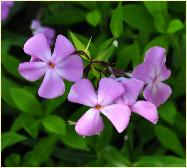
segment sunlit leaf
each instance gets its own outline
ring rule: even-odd
[[[184,27],[183,23],[178,19],[176,19],[172,20],[169,24],[169,25],[167,29],[167,33],[174,33],[180,30]]]
[[[11,95],[13,100],[17,106],[22,112],[31,113],[35,115],[40,115],[42,113],[41,108],[41,107],[38,101],[32,93],[28,91],[24,90],[20,88],[12,88],[10,89]]]
[[[123,19],[122,6],[121,2],[120,2],[117,7],[114,11],[111,19],[110,26],[111,31],[113,35],[113,36],[117,38],[121,36],[123,32]]]
[[[176,134],[171,130],[161,125],[159,125],[155,127],[155,132],[158,139],[161,143],[164,146],[174,152],[180,156],[184,156],[184,150]]]
[[[61,135],[64,135],[65,134],[66,126],[64,120],[58,116],[54,115],[49,115],[47,116],[43,119],[42,123],[45,129],[50,132],[53,133]]]
[[[95,27],[100,23],[101,19],[101,14],[99,10],[93,10],[95,11],[90,11],[92,12],[87,13],[86,18],[87,22],[91,25]]]

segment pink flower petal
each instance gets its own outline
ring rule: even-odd
[[[132,77],[136,78],[143,81],[147,84],[154,80],[154,79],[160,75],[162,68],[162,67],[166,61],[165,50],[166,49],[156,46],[151,48],[146,52],[144,60],[144,63],[137,66],[134,70],[132,74]]]
[[[151,48],[146,52],[145,56],[144,61],[145,64],[149,64],[154,68],[154,72],[157,77],[161,72],[162,67],[166,61],[166,59],[165,52],[166,52],[164,48],[156,46]]]
[[[171,95],[172,91],[169,85],[165,84],[161,82],[157,82],[153,84],[152,83],[148,84],[144,90],[144,92],[143,93],[146,100],[151,102],[155,104],[156,106],[157,107],[164,103],[169,97]]]
[[[38,34],[32,37],[28,40],[27,41],[24,46],[24,52],[29,55],[32,56],[34,56],[46,62],[50,62],[49,61],[51,57],[51,53],[49,45],[46,38],[44,34]]]
[[[161,69],[161,72],[159,76],[158,77],[158,81],[163,81],[169,78],[171,74],[171,70],[167,69],[166,66],[167,65],[163,65]]]
[[[40,21],[38,20],[32,20],[31,25],[31,27],[29,28],[34,29],[40,29],[41,27]]]
[[[130,109],[126,105],[118,104],[115,104],[101,108],[101,112],[110,120],[119,133],[120,133],[125,130],[128,125],[130,118],[131,113]]]
[[[35,81],[39,79],[44,75],[48,68],[46,63],[44,62],[27,62],[19,64],[19,66],[18,70],[21,75],[26,79],[30,81]]]
[[[132,110],[132,111],[138,114],[154,124],[158,123],[157,122],[159,117],[158,114],[156,107],[153,103],[146,101],[138,101],[133,105]]]
[[[117,97],[119,98],[115,99],[114,103],[117,104],[121,104],[126,105],[126,104],[123,98],[121,97]]]
[[[154,66],[153,68],[152,64],[148,63],[143,63],[138,65],[134,68],[134,69],[132,73],[132,77],[140,80],[147,84],[154,80],[155,76]]]
[[[65,90],[65,86],[63,81],[59,75],[53,70],[55,69],[49,69],[46,73],[43,81],[40,87],[38,92],[39,96],[43,97],[44,98],[50,99],[55,98],[59,96],[63,95],[63,94]]]
[[[71,102],[82,104],[88,106],[93,107],[97,105],[97,96],[93,87],[92,83],[87,79],[83,79],[79,81],[74,84],[73,84],[71,88],[68,96],[68,100]]]
[[[55,69],[59,75],[63,77],[65,79],[70,81],[75,82],[81,79],[82,78],[83,70],[83,63],[81,59],[78,55],[71,55],[67,57],[61,62],[62,63],[56,65]]]
[[[126,105],[132,105],[137,99],[140,93],[143,88],[144,84],[143,82],[134,78],[130,78],[132,79],[125,79],[121,82],[125,90],[125,92],[122,96],[124,101],[125,101]]]
[[[124,89],[122,85],[120,84],[122,83],[120,83],[115,80],[111,78],[102,78],[99,83],[98,96],[98,104],[102,105],[103,106],[109,105],[111,103],[117,98],[123,94],[124,93]]]
[[[90,136],[97,135],[102,131],[104,126],[102,118],[101,118],[99,110],[95,109],[96,108],[92,108],[86,112],[78,121],[76,124],[76,125],[75,129],[78,134],[84,136]]]
[[[52,57],[52,61],[56,63],[57,65],[60,62],[66,57],[72,54],[76,51],[74,47],[70,41],[64,36],[60,35],[58,35],[56,40],[55,47]]]

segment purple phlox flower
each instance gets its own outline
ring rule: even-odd
[[[122,104],[116,104],[112,102],[118,97],[121,96],[124,92],[125,91],[122,85],[114,79],[110,78],[103,78],[99,81],[99,85],[98,92],[96,93],[92,84],[89,79],[83,79],[77,82],[71,87],[70,92],[68,96],[68,100],[72,102],[81,104],[87,106],[91,107],[78,121],[76,124],[75,129],[77,133],[83,136],[88,136],[97,135],[102,131],[104,126],[102,118],[100,114],[104,114],[112,123],[119,133],[120,133],[127,127],[130,117],[130,113],[131,113],[128,107]]]
[[[53,42],[55,35],[55,30],[49,27],[46,27],[42,26],[39,20],[32,20],[31,27],[31,28],[33,35],[36,35],[42,33],[45,35],[50,45],[54,44],[53,43]]]
[[[125,90],[125,93],[120,97],[115,100],[115,104],[116,103],[122,104],[129,108],[129,110],[133,112],[138,114],[154,124],[158,121],[158,114],[156,106],[151,102],[147,101],[141,101],[143,100],[137,101],[137,99],[140,93],[143,88],[144,84],[143,82],[134,78],[129,79],[127,78],[122,78],[121,77],[120,82],[123,86]]]
[[[12,7],[14,2],[12,1],[2,1],[1,4],[1,20],[5,20],[8,16],[9,11],[11,7]]]
[[[25,43],[24,48],[24,52],[29,55],[37,59],[38,61],[21,63],[18,69],[20,74],[26,79],[30,81],[35,81],[39,79],[44,75],[45,75],[42,83],[38,91],[39,96],[46,98],[54,98],[59,96],[63,94],[65,90],[65,86],[63,80],[64,79],[74,82],[78,81],[82,78],[83,70],[83,63],[81,59],[78,55],[74,54],[75,49],[71,42],[65,37],[59,34],[57,37],[53,54],[51,56],[51,51],[45,35],[43,34],[39,34],[32,37]]]
[[[147,85],[144,90],[143,92],[145,99],[149,101],[154,103],[157,107],[162,104],[168,99],[172,92],[171,87],[166,84],[162,82],[169,78],[171,74],[170,70],[166,68],[165,61],[166,63],[165,49],[157,46],[151,48],[146,52],[144,60],[144,63],[141,64],[137,66],[134,70],[132,74],[132,77],[136,78],[142,81]]]

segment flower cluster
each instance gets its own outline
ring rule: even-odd
[[[136,67],[129,78],[122,75],[117,79],[113,73],[110,77],[104,77],[100,79],[97,91],[96,91],[90,80],[86,78],[83,78],[84,70],[93,62],[104,66],[111,65],[103,61],[98,61],[91,59],[91,62],[84,68],[83,62],[81,58],[81,53],[87,54],[79,51],[77,51],[69,40],[62,35],[58,35],[56,41],[53,53],[51,55],[50,45],[49,41],[43,32],[34,36],[27,41],[24,46],[24,52],[33,58],[28,62],[21,63],[18,69],[20,74],[26,79],[30,81],[35,81],[44,76],[43,81],[38,91],[39,96],[49,99],[55,98],[62,95],[65,91],[65,85],[63,81],[64,79],[75,83],[72,86],[68,95],[68,101],[84,105],[90,107],[90,108],[76,123],[75,129],[78,134],[84,136],[91,136],[100,134],[104,127],[104,125],[101,114],[102,115],[106,116],[111,122],[119,133],[123,132],[128,125],[131,115],[135,113],[143,117],[155,125],[159,118],[157,110],[157,107],[165,102],[170,96],[172,91],[170,87],[162,82],[167,79],[168,79],[171,74],[170,70],[167,69],[165,64],[166,60],[165,51],[163,48],[157,46],[149,49],[145,55],[144,62]],[[121,73],[124,71],[113,67],[110,72],[116,72]],[[32,27],[37,27],[41,28],[41,26],[37,21],[33,22]],[[137,100],[142,91],[145,100]],[[111,67],[108,68],[110,71]]]

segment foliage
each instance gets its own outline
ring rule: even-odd
[[[185,2],[152,2],[84,2],[79,1],[75,2],[16,2],[10,11],[8,19],[2,23],[1,59],[2,63],[1,78],[2,76],[2,131],[1,140],[2,160],[1,162],[3,166],[105,166],[185,166],[185,100],[186,62],[185,51],[186,47],[185,22]],[[42,24],[54,28],[58,34],[62,34],[68,37],[74,44],[78,50],[85,50],[90,38],[93,37],[86,53],[100,60],[104,60],[115,64],[118,68],[122,68],[126,71],[131,71],[133,67],[142,62],[145,50],[153,46],[158,45],[167,49],[167,65],[173,73],[167,83],[172,86],[173,91],[172,95],[167,102],[158,108],[160,117],[157,125],[153,125],[135,114],[131,116],[131,121],[128,128],[122,134],[117,134],[113,127],[108,122],[104,120],[105,126],[104,131],[98,136],[88,137],[84,138],[75,133],[74,126],[68,124],[68,120],[75,121],[88,109],[71,103],[66,99],[71,83],[66,82],[66,94],[60,97],[52,100],[46,100],[39,97],[37,93],[37,89],[40,85],[40,81],[31,83],[23,79],[18,73],[17,68],[19,63],[30,58],[23,53],[23,46],[25,42],[31,35],[30,26],[32,19],[36,18],[38,11],[41,11],[41,20]],[[93,69],[89,75],[94,82],[100,75]]]

